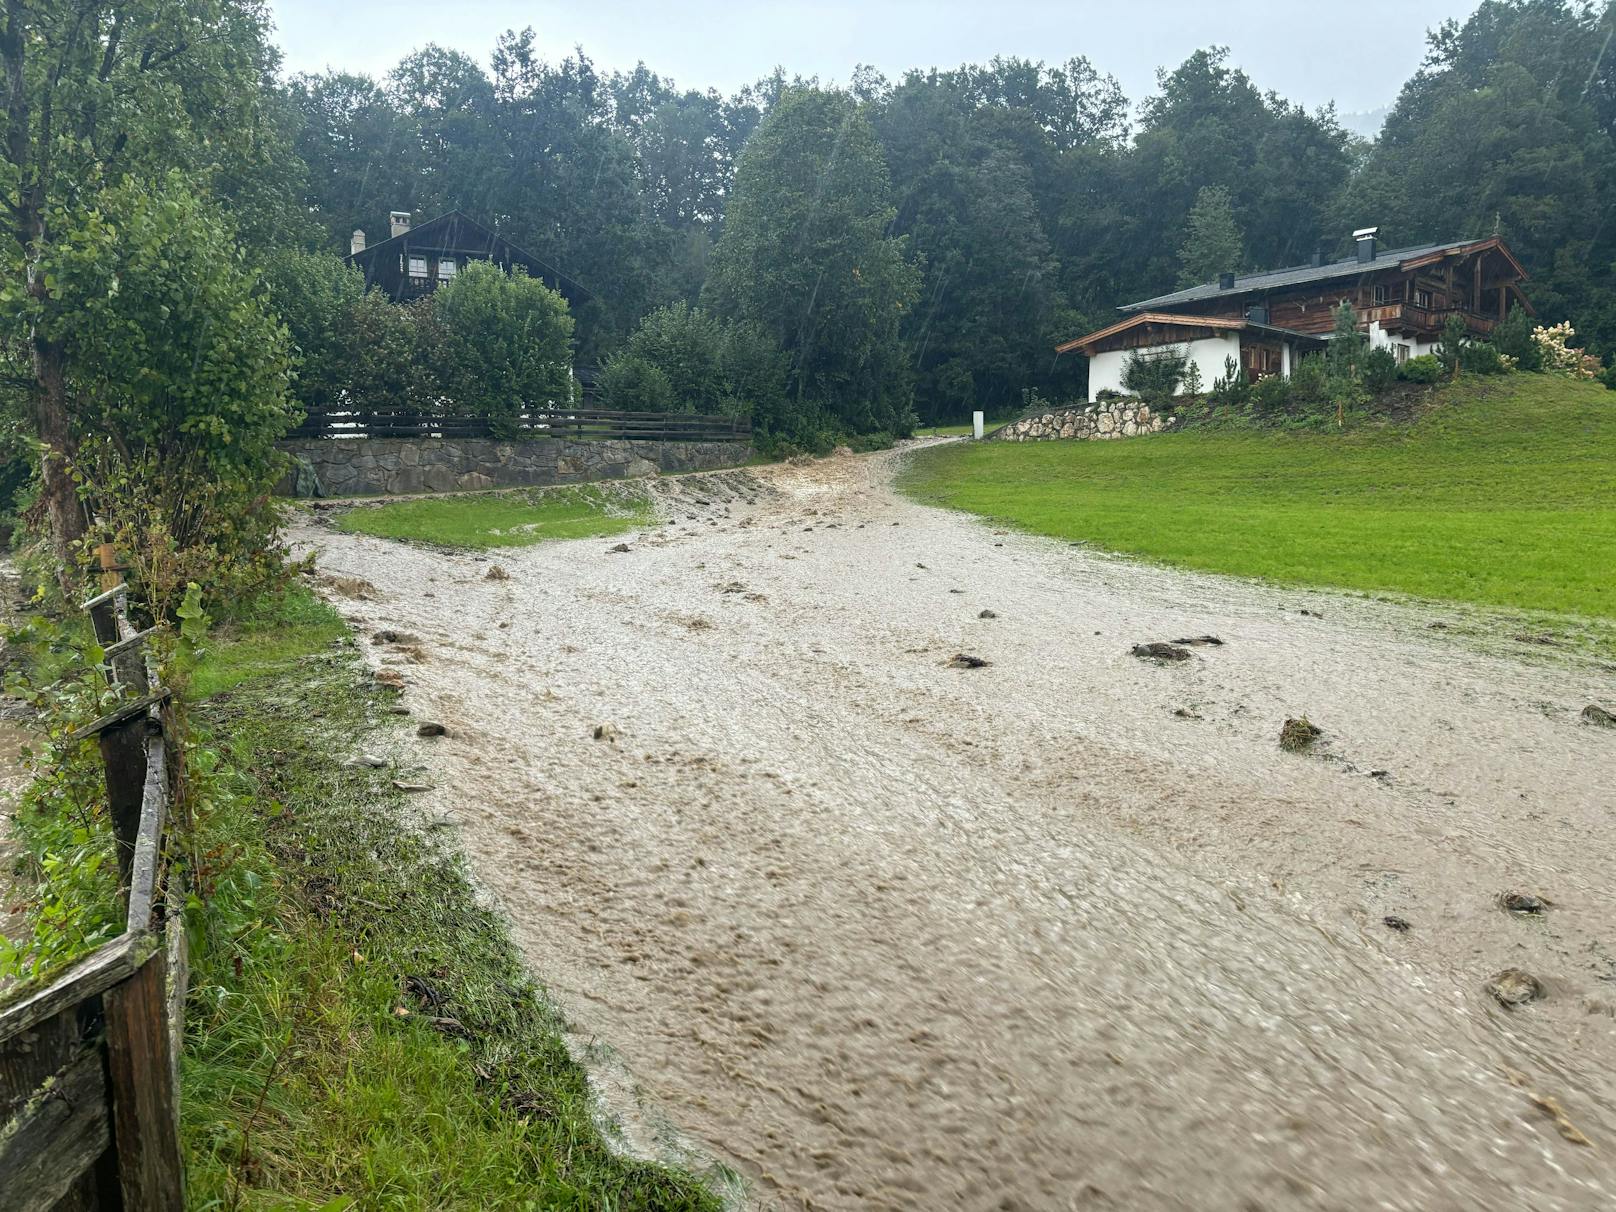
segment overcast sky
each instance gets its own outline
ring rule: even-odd
[[[382,75],[411,49],[434,42],[464,51],[485,63],[500,31],[532,25],[548,58],[560,58],[579,43],[602,70],[631,68],[638,60],[684,87],[716,87],[727,93],[781,65],[788,71],[845,82],[856,63],[869,63],[894,78],[908,67],[947,67],[1004,54],[1059,62],[1079,53],[1115,76],[1135,103],[1153,89],[1157,66],[1176,65],[1198,47],[1223,43],[1259,85],[1313,108],[1333,99],[1345,114],[1390,104],[1423,55],[1425,28],[1474,10],[1476,0],[1436,0],[1415,6],[1403,0],[1358,0],[1356,4],[1275,5],[1269,0],[1139,0],[1092,3],[1070,0],[771,0],[751,4],[722,0],[389,0],[271,0],[288,71],[350,70]]]

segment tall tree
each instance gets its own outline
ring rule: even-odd
[[[79,302],[60,293],[45,268],[68,225],[90,212],[96,192],[131,175],[153,178],[173,169],[185,171],[203,190],[218,175],[222,193],[234,188],[251,197],[245,178],[262,168],[261,148],[242,153],[242,142],[262,126],[266,80],[276,60],[266,41],[264,10],[250,0],[35,0],[7,0],[0,49],[5,95],[5,169],[0,184],[7,220],[0,316],[22,352],[26,395],[34,432],[44,447],[41,496],[54,542],[63,556],[87,527],[69,469],[75,450],[67,332]]]
[[[1240,270],[1243,257],[1243,238],[1235,218],[1229,191],[1224,186],[1207,186],[1200,190],[1187,218],[1185,239],[1179,251],[1181,267],[1178,282],[1180,289],[1214,280],[1220,273]]]
[[[905,242],[886,233],[895,216],[887,170],[872,127],[850,95],[816,88],[793,88],[781,96],[743,151],[722,238],[715,251],[704,298],[724,318],[753,324],[788,353],[796,425],[905,432],[912,426],[911,389],[899,327],[918,295],[919,273],[905,258]]]

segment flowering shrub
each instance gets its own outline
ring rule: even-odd
[[[1579,379],[1592,379],[1597,377],[1601,368],[1600,359],[1586,354],[1582,348],[1568,348],[1568,341],[1575,335],[1570,321],[1565,321],[1550,327],[1537,326],[1533,332],[1533,339],[1542,354],[1543,367],[1545,371]]]

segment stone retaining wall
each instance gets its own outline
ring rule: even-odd
[[[1094,440],[1115,439],[1168,430],[1176,424],[1177,417],[1160,415],[1138,399],[1127,398],[1056,409],[1023,417],[996,430],[987,437],[999,440],[1022,441],[1067,439]]]
[[[754,457],[749,442],[634,442],[618,440],[584,441],[549,439],[509,442],[485,439],[411,438],[292,439],[281,444],[281,449],[311,465],[319,481],[319,496],[387,495],[578,483],[734,466]],[[279,486],[284,495],[311,495],[305,473],[302,493],[294,472]]]

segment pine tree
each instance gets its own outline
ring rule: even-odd
[[[1178,286],[1184,288],[1212,281],[1221,273],[1237,269],[1243,260],[1243,236],[1235,218],[1229,190],[1221,185],[1201,188],[1187,218],[1187,236],[1179,252],[1181,267]]]

